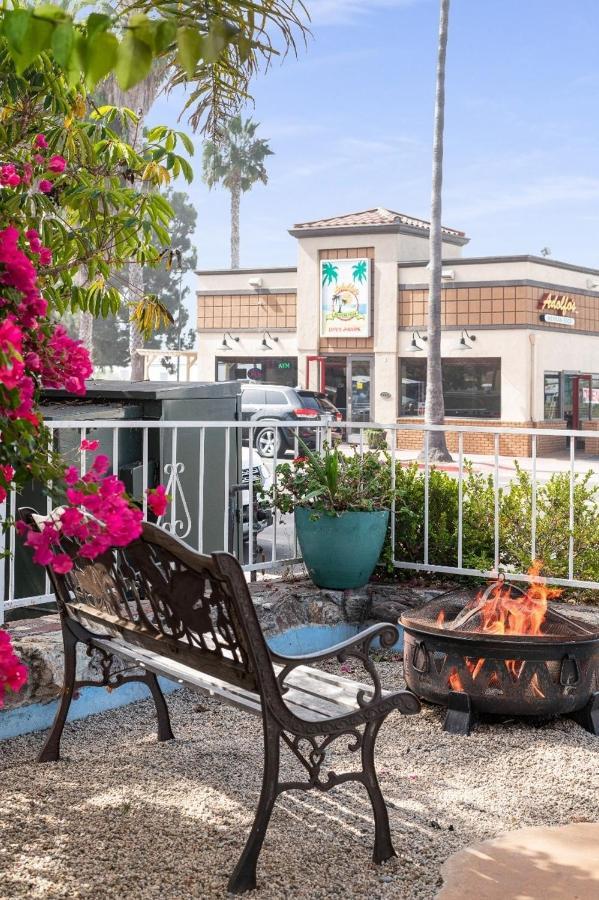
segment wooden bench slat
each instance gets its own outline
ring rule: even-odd
[[[360,688],[372,692],[372,688],[350,680],[303,666],[292,672],[286,682],[290,688],[284,695],[285,702],[294,715],[307,721],[316,721],[341,716],[358,707],[356,696]],[[94,645],[134,663],[139,663],[151,671],[177,681],[209,695],[214,694],[230,704],[257,714],[261,712],[260,695],[166,657],[142,647],[133,647],[117,640],[105,641],[95,638]],[[276,674],[281,670],[281,666],[274,666]]]

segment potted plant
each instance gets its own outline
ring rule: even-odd
[[[282,513],[294,512],[297,536],[308,571],[316,586],[333,589],[359,588],[367,583],[379,559],[386,535],[392,498],[391,464],[388,456],[382,460],[379,452],[346,452],[326,446],[320,454],[304,448],[304,455],[277,467],[275,483],[269,493],[270,501]]]

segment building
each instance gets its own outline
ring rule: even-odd
[[[220,380],[243,379],[325,389],[349,421],[418,422],[423,413],[425,390],[429,223],[384,208],[377,209],[299,224],[290,229],[298,244],[298,267],[200,271],[198,296],[199,378]],[[540,256],[466,257],[461,254],[469,239],[461,231],[443,228],[443,256],[442,346],[446,419],[457,424],[503,425],[542,428],[599,427],[599,271]],[[529,454],[532,441],[524,436],[502,438],[502,453]],[[470,452],[490,450],[489,438],[467,436],[465,448]],[[550,452],[566,445],[564,439],[539,437],[540,452]],[[416,446],[423,439],[418,431],[400,434],[400,446]]]

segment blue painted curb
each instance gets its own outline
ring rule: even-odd
[[[341,642],[353,637],[362,630],[362,626],[349,623],[341,623],[334,625],[310,625],[298,626],[267,638],[267,642],[274,651],[286,655],[301,655],[321,651]],[[399,626],[400,638],[390,649],[399,651],[403,650],[403,629]],[[379,647],[380,643],[377,638],[372,647]]]
[[[127,705],[137,701],[152,698],[149,689],[141,683],[130,683],[108,692],[105,688],[87,687],[81,689],[77,698],[72,701],[68,716],[68,721],[74,721],[95,714]],[[25,734],[48,729],[52,725],[58,704],[58,699],[44,703],[38,703],[15,708],[0,712],[0,740],[16,737]],[[164,693],[170,693],[181,688],[176,682],[160,677],[159,682]]]

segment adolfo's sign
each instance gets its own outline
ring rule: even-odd
[[[539,301],[538,308],[541,310],[554,313],[575,315],[577,310],[576,303],[574,299],[569,295],[552,292],[545,292]]]

